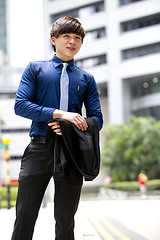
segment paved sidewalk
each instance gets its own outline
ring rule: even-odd
[[[121,200],[85,201],[80,202],[76,217],[75,240],[100,240],[100,238],[95,230],[89,222],[88,217],[93,218],[101,216],[113,219],[116,222],[125,226],[125,228],[130,230],[138,234],[148,240],[160,240],[160,200]],[[54,240],[54,215],[53,204],[51,203],[45,208],[41,208],[40,210],[38,219],[35,228],[33,240]],[[14,222],[15,218],[15,209],[13,208],[9,210],[0,209],[0,240],[10,240]],[[129,238],[132,240],[136,240],[138,239]]]
[[[85,218],[90,217],[90,218],[95,217],[101,216],[109,218],[114,220],[125,226],[125,227],[143,237],[148,240],[160,240],[160,200],[156,198],[148,199],[144,200],[140,199],[132,200],[114,200],[92,201],[82,201],[80,204],[77,215],[81,221]],[[133,237],[129,240],[138,240]],[[86,240],[90,240],[87,237]],[[84,230],[81,231],[84,233]],[[113,238],[116,239],[118,238]]]
[[[54,240],[54,227],[55,223],[54,218],[54,213],[53,204],[49,203],[46,208],[42,208],[40,209],[34,232],[33,240]],[[91,225],[89,221],[86,217],[86,216],[80,213],[76,215],[75,220],[76,221],[75,236],[76,240],[88,239],[96,240],[100,240],[100,238],[97,233],[96,231]],[[10,240],[13,228],[15,217],[15,208],[11,208],[10,210],[6,209],[1,209],[0,212],[0,239],[3,240]]]

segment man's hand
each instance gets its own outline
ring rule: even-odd
[[[55,122],[51,122],[47,125],[51,127],[51,130],[52,128],[54,132],[58,135],[62,135],[59,123],[56,121]]]
[[[55,109],[55,110],[52,115],[52,117],[53,119],[58,118],[66,120],[73,123],[77,128],[83,131],[87,130],[88,126],[86,121],[80,114],[71,112],[66,112],[61,110]],[[53,130],[56,134],[61,135],[62,135],[59,124],[58,122],[52,122],[48,124]]]

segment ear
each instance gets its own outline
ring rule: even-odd
[[[52,45],[56,46],[55,45],[55,37],[52,37],[51,40]]]

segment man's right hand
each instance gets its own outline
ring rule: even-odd
[[[86,120],[80,115],[81,114],[70,112],[66,112],[61,110],[55,109],[52,115],[53,120],[54,119],[58,118],[66,120],[73,123],[77,128],[83,131],[86,131],[88,127]],[[51,127],[56,134],[61,135],[62,135],[61,130],[60,132],[60,127],[58,123],[59,122],[52,122],[54,123],[50,123],[47,125],[51,126]]]

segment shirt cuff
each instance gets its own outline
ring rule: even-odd
[[[43,107],[41,111],[41,115],[40,119],[43,123],[43,121],[47,121],[51,119],[52,119],[52,115],[55,109],[56,108],[53,108]]]
[[[100,122],[98,117],[94,116],[91,117],[94,118],[96,120],[97,120],[99,127],[99,132],[102,128],[102,124]]]

